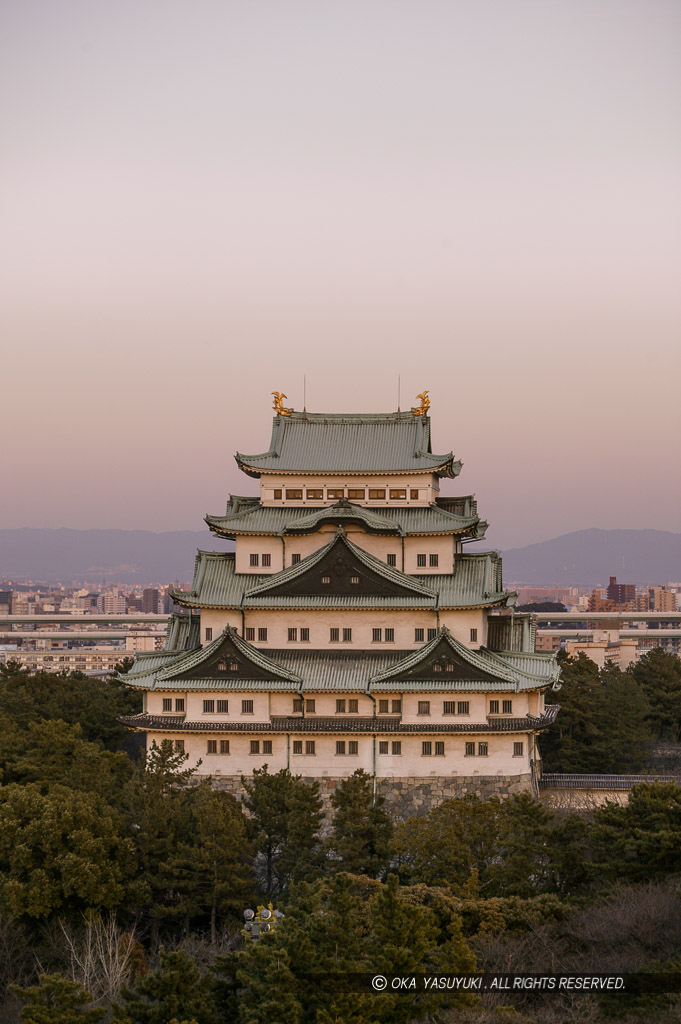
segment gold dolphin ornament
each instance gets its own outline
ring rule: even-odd
[[[419,407],[412,407],[411,410],[412,414],[417,415],[424,415],[430,406],[429,391],[425,389],[425,391],[415,396],[421,400]]]
[[[283,400],[287,398],[286,394],[274,390],[271,394],[274,396],[274,401],[273,408],[279,415],[286,416],[290,416],[294,409],[284,407]]]

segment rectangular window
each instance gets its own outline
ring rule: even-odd
[[[419,490],[417,489],[410,489],[410,499],[413,500],[418,500],[419,496]]]
[[[470,711],[470,706],[469,701],[459,701],[457,704],[457,714],[462,715],[469,715]]]
[[[387,565],[391,567],[396,567],[397,563],[397,554],[387,554]]]
[[[363,500],[365,497],[365,493],[366,493],[364,488],[349,488],[348,491],[348,498],[351,500]]]
[[[470,641],[473,642],[477,642],[478,636],[478,632],[477,628],[471,628],[470,631]]]
[[[174,742],[174,752],[184,754],[185,748],[184,740],[176,739]]]
[[[348,752],[350,756],[358,755],[358,741],[348,741]]]
[[[345,755],[346,751],[346,746],[345,741],[336,741],[336,755]]]
[[[307,500],[323,500],[323,495],[324,493],[322,488],[308,488],[306,491],[306,496]]]
[[[207,754],[217,754],[217,740],[207,740]]]
[[[418,715],[430,715],[430,701],[418,701]]]
[[[267,553],[263,553],[261,557],[261,565],[264,567],[271,567],[271,554]]]
[[[423,628],[415,628],[415,632],[414,641],[418,643],[424,642],[425,636],[425,632]]]
[[[230,740],[220,740],[220,754],[230,754]]]
[[[288,641],[293,642],[297,641],[298,637],[298,631],[296,627],[288,627]]]
[[[303,752],[303,744],[301,740],[293,740],[293,755],[301,755]]]
[[[352,575],[351,577],[350,575],[350,581],[351,585],[359,585],[360,581],[360,577],[356,575]]]
[[[352,628],[343,628],[343,642],[352,642]]]
[[[456,713],[456,702],[452,701],[444,701],[443,706],[443,715],[452,715]]]
[[[358,699],[349,699],[348,704],[348,713],[358,713],[359,708],[358,707]]]
[[[338,500],[344,498],[344,488],[327,488],[327,499]]]
[[[255,629],[252,627],[247,627],[245,631],[246,635],[246,640],[252,642],[255,640]]]
[[[272,740],[263,740],[263,754],[272,754]]]
[[[278,488],[276,488],[273,492],[273,496],[274,500],[281,500],[282,498],[282,489]]]
[[[259,564],[259,554],[251,553],[249,557],[250,561],[250,567],[257,567]]]
[[[382,628],[374,628],[372,631],[372,642],[381,642],[382,638]]]
[[[406,500],[406,489],[398,488],[391,488],[389,491],[389,495],[391,500]]]
[[[426,567],[426,553],[422,553],[417,555],[417,567]]]
[[[175,712],[185,712],[185,698],[177,698],[175,701]]]
[[[389,699],[379,699],[378,704],[378,712],[385,714],[389,713]]]
[[[392,741],[392,755],[401,755],[401,741]]]
[[[303,496],[302,488],[286,488],[286,496],[287,500],[302,500]]]
[[[331,579],[329,575],[324,575],[320,577],[320,580],[321,584],[328,585],[331,583]]]
[[[444,756],[445,752],[445,745],[443,741],[435,741],[435,756]]]
[[[294,565],[300,563],[301,559],[301,554],[299,553],[292,553],[291,558],[291,564]]]
[[[339,628],[335,628],[331,627],[330,630],[330,642],[339,642]]]
[[[383,755],[387,755],[389,752],[389,745],[388,741],[379,741],[379,754]]]
[[[429,554],[429,567],[438,567],[439,561],[439,554]]]
[[[475,756],[475,742],[465,742],[465,756]]]
[[[303,699],[297,698],[293,698],[293,713],[301,713],[304,708],[304,703]]]
[[[394,635],[395,633],[394,628],[385,628],[385,642],[394,642],[395,637]]]
[[[336,699],[336,712],[337,714],[346,712],[346,703],[345,699]]]
[[[432,741],[422,741],[422,756],[432,756]]]
[[[260,627],[258,630],[258,641],[263,642],[267,641],[267,637],[268,633],[267,628]]]
[[[490,700],[489,705],[489,714],[499,714],[499,700]]]
[[[384,488],[369,488],[369,500],[378,500],[385,499],[386,492]]]
[[[229,704],[228,700],[223,699],[219,699],[217,702],[217,712],[224,714],[228,713],[229,709]]]
[[[478,745],[478,756],[488,756],[488,742],[479,742]]]
[[[392,714],[401,714],[402,708],[402,704],[401,699],[392,699]]]
[[[250,740],[250,754],[260,754],[260,740]]]
[[[512,714],[512,700],[502,700],[502,714]]]
[[[254,710],[254,704],[253,700],[247,699],[242,700],[242,714],[253,714]]]
[[[303,627],[300,631],[300,638],[301,642],[309,642],[310,636],[310,632],[309,628]]]
[[[306,699],[305,703],[305,707],[306,713],[315,713],[316,705],[315,699]]]
[[[215,701],[212,699],[203,699],[203,713],[206,714],[214,713],[215,709]]]
[[[172,698],[163,698],[162,704],[162,708],[163,712],[168,712],[172,711]]]
[[[513,747],[513,757],[522,757],[523,755],[524,746],[523,742],[514,742]]]
[[[207,627],[205,630],[205,640],[208,642],[212,641],[213,637],[213,632],[212,627]]]
[[[315,755],[315,741],[311,740],[307,740],[309,741],[305,741],[305,751],[306,755]]]
[[[427,640],[430,641],[436,638],[437,634],[437,628],[429,628],[427,632]]]

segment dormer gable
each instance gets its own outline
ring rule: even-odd
[[[157,676],[157,682],[175,680],[205,678],[230,680],[243,679],[274,681],[287,681],[297,685],[301,681],[298,675],[283,669],[259,650],[240,637],[233,627],[227,626],[219,637],[201,649],[189,653],[186,657],[179,659]]]
[[[442,627],[435,638],[396,664],[372,677],[371,684],[391,681],[402,682],[422,680],[438,682],[457,681],[488,683],[503,681],[509,683],[517,683],[517,677],[511,670],[486,657],[484,652],[480,653],[470,650],[455,639],[446,627]]]

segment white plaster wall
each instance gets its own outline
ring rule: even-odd
[[[269,693],[260,691],[253,692],[239,691],[220,691],[213,690],[189,692],[187,696],[187,721],[231,721],[243,723],[254,722],[268,722],[270,718],[270,712]],[[203,699],[215,700],[217,705],[217,699],[226,699],[229,703],[229,713],[203,713]],[[253,700],[253,714],[242,713],[242,700]]]
[[[373,703],[371,699],[360,692],[341,693],[328,691],[304,690],[304,699],[315,699],[315,713],[305,713],[305,718],[336,717],[336,699],[344,699],[347,703],[349,699],[358,699],[358,713],[347,713],[337,715],[341,718],[369,717],[373,715]],[[293,714],[293,702],[299,694],[286,694],[278,692],[271,695],[271,713],[273,717]]]
[[[244,574],[267,575],[281,571],[283,567],[283,548],[280,538],[276,537],[260,536],[249,537],[243,536],[237,536],[236,544],[235,570],[237,574]],[[271,558],[271,567],[262,567],[262,554],[269,554]],[[259,566],[250,566],[250,553],[259,555]]]
[[[346,496],[348,488],[364,488],[367,495],[369,488],[386,488],[386,498],[381,500],[359,499],[349,499],[358,504],[389,507],[426,505],[434,501],[439,494],[439,480],[431,473],[416,474],[388,475],[382,474],[357,476],[347,475],[341,476],[284,474],[263,474],[260,479],[260,492],[261,502],[266,505],[279,506],[287,503],[312,508],[334,503],[338,498],[326,499],[326,489],[344,489]],[[407,492],[407,500],[390,500],[387,496],[390,488],[405,488]],[[303,489],[303,499],[290,500],[286,502],[285,495],[286,489]],[[306,499],[305,495],[308,488],[315,489],[324,488],[324,499]],[[411,489],[419,489],[419,499],[410,499],[409,494]],[[282,489],[282,500],[274,499],[273,494],[275,489]]]
[[[227,625],[231,626],[241,633],[242,623],[241,611],[234,609],[223,610],[219,609],[203,609],[200,616],[201,638],[201,642],[203,646],[217,638]],[[206,629],[212,629],[212,637],[209,641],[206,636]]]
[[[417,537],[407,536],[405,540],[405,573],[424,575],[451,574],[453,565],[454,543],[452,536],[423,536]],[[429,564],[429,554],[438,554],[438,566],[431,568]],[[426,567],[417,566],[417,554],[426,554]]]
[[[271,648],[356,649],[360,650],[403,649],[417,648],[423,645],[414,641],[415,628],[436,628],[437,620],[434,612],[393,609],[385,611],[347,609],[335,609],[245,610],[245,626],[255,628],[264,627],[268,629],[268,642],[254,641],[254,646],[263,649]],[[388,627],[395,629],[395,643],[373,643],[372,638],[372,629]],[[288,627],[302,627],[310,628],[310,642],[306,643],[288,641]],[[331,627],[342,629],[352,628],[352,643],[331,642],[329,638]]]
[[[455,639],[468,648],[476,650],[487,643],[487,610],[480,608],[476,609],[446,610],[440,610],[440,624],[446,626],[450,631]],[[470,641],[471,629],[477,629],[477,641]]]

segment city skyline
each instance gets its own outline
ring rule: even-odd
[[[276,389],[302,409],[304,375],[309,411],[395,410],[399,374],[403,409],[429,388],[435,448],[451,439],[464,471],[443,493],[475,493],[490,520],[489,543],[507,549],[590,527],[679,531],[678,432],[680,199],[681,76],[676,53],[681,11],[668,1],[519,3],[343,4],[152,4],[143,10],[128,0],[109,9],[76,0],[56,8],[29,0],[3,7],[3,250],[0,291],[6,348],[0,430],[7,439],[2,527],[193,529],[203,513],[221,513],[226,491],[244,491],[232,453],[266,448],[265,413]]]

